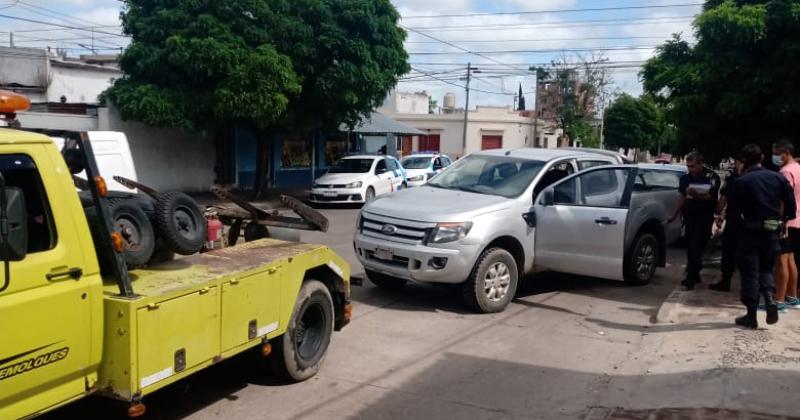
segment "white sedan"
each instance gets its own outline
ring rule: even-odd
[[[406,171],[407,183],[409,187],[415,187],[425,185],[430,178],[439,173],[451,164],[451,160],[448,156],[435,153],[425,153],[421,154],[414,154],[404,159],[402,163],[403,167]]]
[[[380,156],[362,155],[343,158],[330,167],[327,173],[315,181],[311,193],[310,201],[314,203],[334,203],[338,204],[355,203],[365,203],[377,196],[399,190],[406,187],[405,173],[399,161],[391,156]]]

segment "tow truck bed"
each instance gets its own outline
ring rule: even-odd
[[[265,239],[203,254],[191,256],[145,269],[130,271],[136,297],[121,297],[113,280],[105,283],[104,304],[105,318],[103,360],[95,389],[100,393],[127,401],[135,401],[148,394],[208,366],[281,335],[285,332],[306,273],[321,269],[328,270],[344,280],[349,278],[349,266],[328,248],[324,246]],[[349,288],[345,280],[343,299],[349,299]]]

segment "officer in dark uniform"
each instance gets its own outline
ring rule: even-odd
[[[764,296],[767,312],[767,324],[778,323],[778,306],[774,299],[775,287],[773,270],[779,245],[779,239],[785,229],[785,221],[795,218],[797,209],[793,191],[785,177],[762,167],[763,153],[757,145],[749,145],[742,148],[741,159],[745,165],[745,171],[737,180],[729,195],[736,204],[736,211],[742,223],[738,252],[742,278],[741,301],[747,308],[747,314],[736,319],[736,325],[757,329],[757,308],[760,298],[760,294]]]
[[[668,223],[672,223],[682,211],[685,223],[687,247],[687,274],[682,283],[688,290],[692,290],[696,284],[701,282],[700,273],[702,266],[702,254],[710,238],[716,209],[719,188],[721,183],[719,177],[715,172],[704,165],[702,155],[697,152],[693,152],[686,156],[686,165],[689,172],[681,177],[679,187],[680,196],[673,212],[668,219]]]
[[[729,194],[732,190],[739,175],[743,170],[744,163],[737,159],[735,162],[735,166],[726,179],[724,186],[720,190],[720,195],[717,212],[717,226],[721,227],[723,220],[725,224],[721,239],[722,245],[722,260],[721,265],[722,277],[720,281],[709,286],[711,290],[726,292],[730,291],[732,278],[736,267],[736,252],[739,232],[741,228],[741,221],[737,214],[735,203],[730,200]]]

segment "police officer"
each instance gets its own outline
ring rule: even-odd
[[[709,286],[711,290],[726,292],[730,291],[732,277],[735,271],[736,263],[736,251],[741,222],[737,214],[735,207],[735,203],[730,201],[729,192],[732,191],[739,174],[744,171],[744,164],[738,159],[736,159],[734,168],[727,177],[724,185],[720,190],[720,196],[717,211],[718,215],[716,221],[718,227],[722,227],[723,220],[725,224],[721,239],[722,245],[722,260],[721,265],[722,277],[720,281]]]
[[[679,187],[680,195],[674,210],[668,219],[668,223],[672,223],[682,211],[685,224],[687,247],[687,274],[682,283],[688,290],[692,290],[696,284],[701,282],[700,273],[702,266],[702,254],[710,238],[713,224],[720,184],[720,178],[715,172],[704,165],[702,155],[695,151],[686,156],[686,165],[689,172],[681,177]]]
[[[743,148],[740,156],[745,165],[745,171],[738,179],[729,194],[736,204],[736,211],[742,222],[742,227],[738,250],[742,278],[741,301],[747,309],[747,314],[734,320],[737,325],[755,329],[758,325],[756,317],[760,294],[764,296],[767,313],[767,324],[778,323],[778,308],[774,298],[775,288],[773,271],[777,252],[779,247],[778,242],[785,229],[784,222],[795,218],[796,212],[796,203],[793,191],[784,176],[762,167],[763,153],[757,145],[748,145]]]

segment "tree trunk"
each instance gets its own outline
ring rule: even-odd
[[[256,166],[256,175],[254,189],[254,197],[257,199],[265,198],[269,189],[270,168],[272,137],[273,133],[269,130],[258,130],[257,137]]]
[[[216,164],[215,168],[216,178],[216,184],[229,185],[235,182],[235,156],[233,144],[234,141],[232,127],[231,123],[221,123],[218,128],[214,131],[214,140],[216,151]]]

